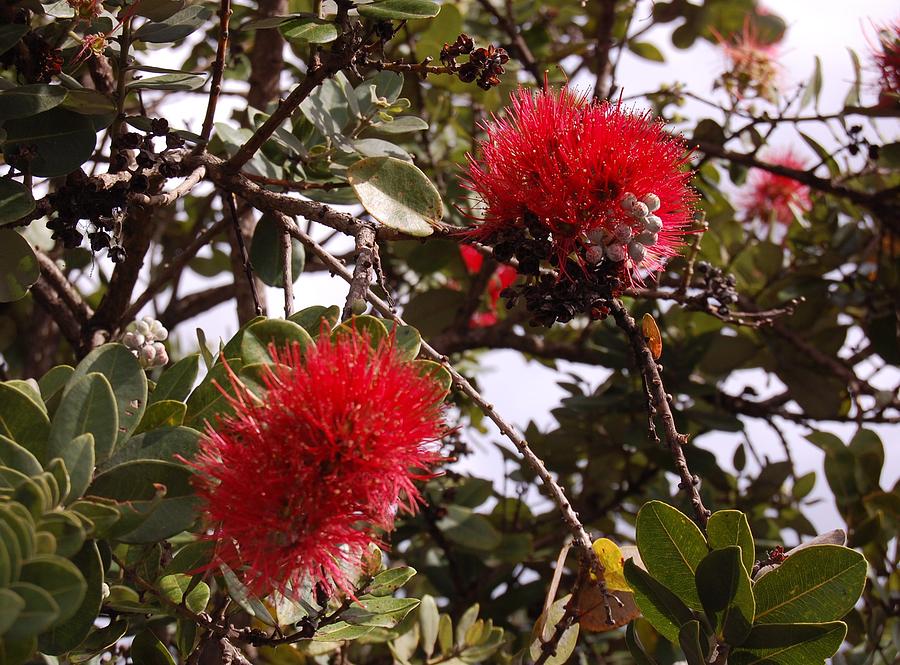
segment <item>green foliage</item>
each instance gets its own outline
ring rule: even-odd
[[[808,544],[787,552],[782,563],[775,558],[769,566],[746,565],[746,549],[754,543],[743,515],[734,511],[720,511],[709,517],[708,540],[678,510],[654,500],[642,506],[636,522],[638,550],[646,572],[632,560],[625,562],[625,574],[644,617],[662,637],[679,645],[689,663],[707,663],[713,648],[731,650],[728,662],[817,663],[834,654],[847,631],[846,623],[837,621],[849,612],[860,597],[866,577],[866,561],[861,554],[844,546]],[[651,658],[636,639],[631,639],[628,647],[637,660]],[[692,570],[694,579],[690,589],[685,586],[685,570]],[[706,551],[695,565],[690,565],[697,557],[687,552],[700,550]],[[702,607],[691,605],[698,599]]]

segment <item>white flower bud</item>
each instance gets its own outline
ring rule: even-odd
[[[606,254],[609,259],[614,262],[620,262],[625,260],[626,256],[626,249],[624,245],[620,244],[613,244],[606,247]]]
[[[662,230],[663,226],[662,219],[655,215],[649,215],[643,219],[643,225],[646,230],[653,233],[657,233]]]
[[[101,585],[101,597],[104,601],[110,594],[110,588],[108,584],[104,582]]]
[[[604,251],[602,246],[593,245],[588,247],[585,251],[585,257],[589,264],[597,264],[603,259],[604,255]]]
[[[647,207],[650,213],[654,212],[660,208],[661,204],[659,197],[652,193],[647,193],[641,200]]]
[[[163,326],[161,322],[155,319],[150,325],[151,329],[151,333],[156,340],[162,341],[167,339],[168,333],[167,329]]]
[[[616,240],[622,243],[627,243],[631,238],[633,234],[633,230],[629,225],[625,224],[621,224],[615,228],[613,235],[615,236]]]
[[[131,349],[136,350],[143,346],[146,340],[143,334],[135,332],[126,332],[122,339],[122,343],[127,347]]]
[[[648,231],[644,231],[637,235],[634,240],[636,242],[648,247],[654,246],[658,241],[658,234]]]
[[[643,219],[649,215],[649,210],[647,206],[638,200],[631,209],[630,213],[634,218],[639,219]]]
[[[166,349],[162,344],[156,343],[154,346],[158,345],[156,357],[155,361],[155,365],[160,367],[164,366],[168,364],[169,360]]]
[[[638,202],[637,197],[633,193],[629,192],[625,192],[621,200],[621,207],[627,211],[631,211]]]
[[[151,335],[151,329],[149,324],[145,321],[142,320],[135,323],[135,330],[146,338]]]
[[[146,368],[153,366],[157,353],[156,348],[152,345],[146,345],[141,348],[139,354],[139,360],[142,366]]]
[[[628,252],[633,261],[637,264],[639,264],[643,261],[646,256],[646,248],[641,243],[634,242],[628,246]]]

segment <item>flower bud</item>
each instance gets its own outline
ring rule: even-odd
[[[606,254],[609,259],[614,262],[620,262],[625,260],[626,256],[626,249],[624,245],[620,244],[613,244],[606,247]]]
[[[649,215],[649,210],[646,204],[642,202],[638,201],[633,206],[630,213],[634,218],[638,219],[642,219]]]
[[[627,243],[631,238],[633,234],[633,230],[629,225],[625,224],[621,224],[615,228],[614,233],[616,240],[622,243]]]
[[[167,339],[168,331],[159,320],[154,320],[150,325],[151,333],[155,340],[162,341]]]
[[[605,231],[601,228],[597,228],[587,233],[587,238],[589,242],[595,245],[603,245],[605,240]]]
[[[628,246],[628,252],[633,261],[637,264],[641,263],[645,259],[646,255],[646,248],[641,244],[637,242],[634,242]]]
[[[641,200],[647,207],[650,213],[652,213],[656,211],[660,208],[661,204],[659,197],[652,193],[647,193]]]
[[[136,322],[135,327],[136,332],[140,333],[144,338],[148,337],[151,333],[151,329],[149,324],[145,321],[141,320],[141,321]]]
[[[648,247],[652,247],[654,245],[658,242],[658,234],[648,231],[644,231],[637,235],[634,240],[636,242]]]
[[[592,245],[585,250],[585,259],[591,264],[598,264],[604,257],[604,250],[602,246]]]
[[[157,351],[154,345],[145,345],[140,348],[139,355],[139,360],[143,368],[152,367],[157,354]]]
[[[643,225],[646,230],[653,233],[657,233],[662,230],[663,226],[661,218],[655,215],[649,215],[643,219]]]

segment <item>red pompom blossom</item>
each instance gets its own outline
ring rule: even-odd
[[[900,19],[877,29],[878,43],[878,48],[873,50],[873,58],[879,70],[879,106],[888,107],[900,104]]]
[[[748,185],[739,199],[748,220],[755,219],[767,224],[775,222],[788,226],[793,222],[797,213],[809,212],[811,203],[809,187],[790,177],[759,169],[753,169],[749,177]],[[806,168],[805,162],[788,149],[766,157],[769,163],[801,171]]]
[[[217,558],[234,569],[253,592],[262,595],[275,590],[287,593],[306,584],[319,584],[330,591],[337,587],[352,595],[352,569],[370,544],[380,542],[374,529],[391,530],[398,507],[414,513],[421,498],[413,480],[430,478],[429,468],[442,459],[431,444],[444,434],[441,400],[444,389],[398,355],[392,339],[372,348],[367,338],[353,332],[331,339],[324,331],[316,343],[305,350],[295,345],[274,352],[276,363],[264,377],[267,392],[261,401],[233,377],[237,398],[230,398],[235,413],[209,425],[199,453],[192,464],[198,472],[197,488],[212,530],[206,537],[218,543]]]
[[[777,43],[766,43],[760,37],[758,31],[749,18],[745,21],[743,31],[732,35],[726,39],[713,30],[718,42],[729,62],[729,69],[721,76],[721,83],[727,92],[739,99],[758,97],[774,103],[778,98],[780,71],[777,63],[778,47]]]
[[[489,280],[487,287],[488,301],[488,311],[481,311],[473,314],[470,321],[470,327],[480,328],[492,326],[498,322],[497,310],[498,304],[502,291],[514,283],[517,277],[517,271],[509,265],[499,265]],[[485,257],[475,248],[465,245],[460,245],[460,251],[461,257],[466,267],[468,273],[474,275],[480,272]]]
[[[495,118],[484,127],[488,137],[479,143],[479,157],[470,155],[468,173],[462,184],[479,197],[485,206],[483,222],[466,233],[470,238],[494,244],[495,256],[503,262],[515,254],[522,273],[536,273],[538,260],[549,259],[565,275],[569,258],[586,270],[603,263],[612,265],[629,280],[660,268],[666,258],[675,255],[691,222],[695,194],[688,184],[692,174],[685,167],[688,156],[683,140],[666,133],[661,123],[653,121],[648,114],[629,111],[620,104],[596,103],[565,88],[556,92],[546,87],[539,92],[521,88],[512,95],[512,104],[505,117]],[[508,240],[526,236],[526,230],[534,238],[513,248]],[[551,251],[547,252],[538,246],[549,239]]]

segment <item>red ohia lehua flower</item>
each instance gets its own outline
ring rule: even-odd
[[[748,183],[739,200],[749,221],[755,219],[770,225],[775,222],[788,226],[794,221],[797,212],[808,212],[811,207],[810,191],[808,186],[790,177],[759,169],[753,169],[748,179]],[[789,149],[773,153],[767,157],[767,161],[772,164],[798,170],[806,169],[806,163]]]
[[[713,29],[713,33],[729,62],[729,69],[721,76],[721,83],[728,92],[738,98],[756,97],[764,99],[773,103],[777,101],[780,73],[777,62],[778,46],[776,42],[766,42],[761,39],[759,32],[748,17],[741,32],[726,38]]]
[[[469,166],[463,185],[480,197],[485,209],[482,222],[467,232],[469,238],[494,244],[496,257],[503,262],[515,253],[522,273],[537,273],[537,261],[549,258],[565,275],[569,258],[584,269],[608,262],[631,280],[661,267],[666,258],[675,255],[690,224],[696,195],[688,184],[692,174],[684,168],[689,157],[682,140],[665,132],[661,123],[653,121],[647,113],[631,112],[620,104],[594,102],[565,88],[554,92],[545,84],[543,91],[517,90],[505,117],[495,118],[483,127],[488,136],[478,144],[479,156],[469,155]],[[540,249],[529,250],[528,243],[519,246],[520,252],[505,247],[507,239],[518,234],[524,238],[526,230],[539,242],[550,239],[552,255],[543,256]]]
[[[900,19],[881,27],[877,29],[878,43],[877,49],[873,49],[872,56],[879,70],[879,100],[878,105],[882,107],[888,107],[900,104]]]
[[[232,376],[236,397],[230,398],[235,414],[220,418],[215,426],[209,424],[199,452],[192,464],[197,471],[197,489],[212,531],[205,537],[218,543],[216,560],[232,567],[254,593],[261,595],[277,590],[286,593],[317,582],[330,592],[336,587],[352,595],[352,569],[370,544],[380,542],[374,529],[391,530],[398,507],[414,513],[421,496],[413,481],[432,477],[428,470],[442,458],[431,444],[443,436],[442,387],[398,355],[392,338],[373,348],[364,335],[346,333],[332,340],[324,330],[317,342],[304,350],[297,345],[272,351],[276,362],[263,378],[268,392],[261,401]]]
[[[488,305],[487,311],[481,311],[473,314],[470,321],[470,326],[477,328],[489,327],[497,323],[498,319],[497,310],[501,292],[515,282],[518,272],[509,265],[499,265],[489,280],[487,285]],[[478,250],[467,245],[460,245],[460,251],[461,257],[468,273],[472,275],[479,273],[483,265],[484,257]]]

